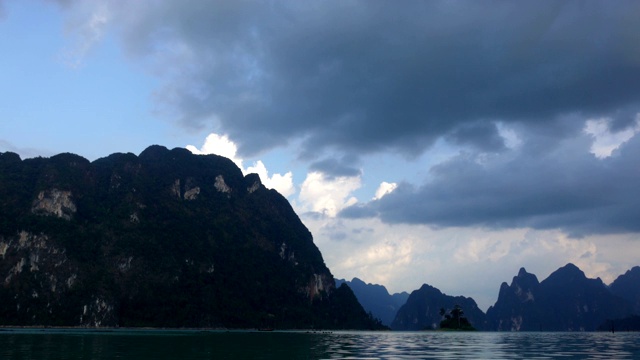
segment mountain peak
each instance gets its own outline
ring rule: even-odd
[[[636,266],[616,278],[616,279],[609,287],[612,293],[629,301],[633,305],[635,313],[640,313],[640,286],[637,285],[640,284],[640,267]]]
[[[140,159],[155,159],[163,156],[170,151],[165,146],[157,145],[151,145],[141,152],[139,156]]]
[[[630,276],[629,275],[640,276],[640,266],[635,266],[633,267],[625,273],[625,275]]]
[[[572,263],[567,263],[565,266],[560,268],[559,270],[564,269],[568,271],[577,271],[581,272],[581,271],[577,266]]]
[[[552,273],[542,282],[545,286],[558,287],[565,287],[569,284],[575,284],[582,283],[588,280],[584,272],[572,263],[568,263],[568,264],[558,269]]]
[[[522,277],[528,275],[528,274],[525,268],[523,267],[521,267],[519,271],[517,276],[520,277]]]
[[[584,272],[575,265],[571,263],[569,263],[555,271],[552,275],[557,273],[558,274],[568,275],[575,276],[581,278],[586,278],[586,276]]]
[[[0,152],[0,163],[8,163],[6,164],[13,163],[20,163],[21,159],[19,155],[15,153],[11,152]]]
[[[511,286],[531,288],[537,286],[539,282],[535,274],[528,273],[523,266],[518,272],[517,276],[513,277]]]
[[[433,293],[439,295],[443,295],[443,293],[438,289],[432,286],[425,283],[425,284],[422,285],[419,290],[416,291],[427,293]]]

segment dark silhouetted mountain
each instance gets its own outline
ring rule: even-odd
[[[329,309],[325,311],[323,315],[330,319],[334,322],[331,327],[332,328],[362,329],[367,328],[371,330],[389,330],[389,328],[381,323],[379,319],[374,318],[371,313],[367,313],[357,299],[351,288],[347,284],[343,283],[336,289],[332,295],[332,300]]]
[[[582,271],[572,264],[568,264],[552,273],[547,279],[538,284],[536,277],[522,269],[509,286],[503,283],[496,304],[487,310],[487,318],[490,328],[501,331],[533,331],[537,330],[554,331],[593,331],[607,319],[621,318],[631,314],[632,309],[629,303],[623,299],[611,293],[600,279],[588,279]]]
[[[335,281],[338,288],[342,283],[346,283],[353,291],[358,300],[365,310],[370,313],[376,318],[380,319],[384,325],[390,326],[398,310],[406,301],[410,294],[403,292],[390,295],[388,291],[384,286],[375,284],[369,284],[357,278],[354,278],[350,281],[339,279]]]
[[[635,332],[640,331],[640,315],[632,315],[621,319],[608,320],[601,324],[597,327],[597,331],[617,332],[624,331],[633,331]]]
[[[501,330],[515,330],[513,331],[538,329],[539,324],[526,322],[523,324],[524,320],[541,318],[543,315],[540,311],[536,297],[539,293],[539,287],[540,285],[536,276],[526,272],[525,268],[521,268],[517,276],[514,277],[510,286],[505,281],[501,285],[498,300],[494,306],[489,308],[487,312],[487,318],[490,329]]]
[[[369,318],[349,289],[336,289],[333,278],[312,238],[286,199],[275,191],[266,189],[255,174],[244,176],[231,160],[215,155],[194,155],[184,149],[169,150],[160,146],[150,146],[139,155],[118,153],[92,162],[74,154],[62,154],[47,158],[22,159],[14,153],[0,153],[0,325],[204,327],[259,327],[267,325],[282,328],[373,328],[379,325]]]
[[[635,266],[624,274],[619,276],[609,287],[613,294],[625,299],[631,303],[635,314],[640,314],[640,266]]]
[[[460,296],[455,297],[444,294],[438,289],[428,285],[424,284],[421,288],[412,292],[404,305],[399,309],[395,318],[391,325],[392,330],[414,330],[437,329],[444,317],[439,313],[443,308],[448,314],[457,304],[463,309],[464,315],[476,329],[481,330],[486,329],[486,316],[478,307],[475,301],[471,298]]]

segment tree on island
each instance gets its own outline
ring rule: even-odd
[[[439,314],[445,318],[440,322],[440,329],[447,330],[457,330],[472,331],[476,330],[471,324],[467,318],[463,316],[464,312],[460,306],[456,304],[452,310],[447,314],[445,309],[441,308]]]

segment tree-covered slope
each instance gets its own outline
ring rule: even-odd
[[[341,313],[341,305],[350,294],[337,296],[333,278],[311,236],[285,198],[273,190],[266,189],[255,174],[245,176],[229,159],[214,155],[194,155],[186,150],[151,146],[140,154],[115,154],[92,162],[73,154],[22,160],[14,153],[0,153],[0,325],[160,326],[167,327],[250,327],[273,326],[284,328],[370,328],[376,325],[367,317]]]

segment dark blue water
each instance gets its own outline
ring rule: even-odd
[[[482,332],[468,333],[446,332],[335,332],[331,333],[219,331],[100,330],[0,329],[0,359],[239,359],[524,359],[640,359],[640,333],[496,333]]]

